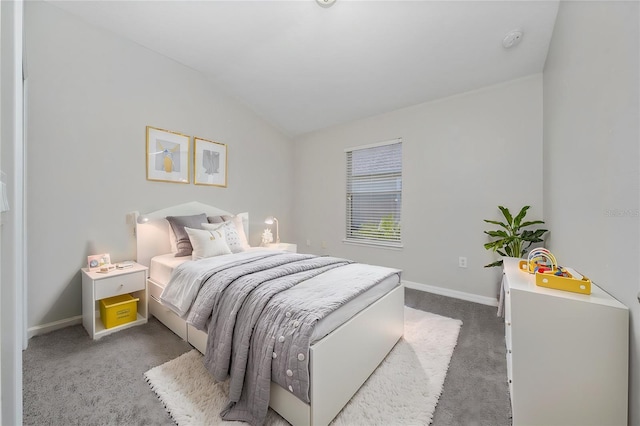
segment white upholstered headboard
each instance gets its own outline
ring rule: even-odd
[[[147,213],[145,213],[140,216],[148,220],[143,223],[136,223],[136,236],[137,262],[148,267],[151,259],[155,256],[170,253],[171,249],[169,235],[172,230],[165,216],[178,216],[199,214],[204,213],[208,216],[212,216],[233,215],[230,212],[198,202],[190,202]],[[248,223],[248,214],[242,216],[245,234],[249,236]]]

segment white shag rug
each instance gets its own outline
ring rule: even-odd
[[[457,320],[405,307],[405,319],[404,336],[385,359],[333,421],[332,425],[340,426],[367,425],[430,425],[440,395],[462,322]],[[147,371],[144,376],[171,416],[179,426],[223,425],[235,426],[247,423],[222,421],[219,414],[227,401],[228,382],[216,383],[203,366],[201,354],[195,349],[173,360]],[[270,408],[265,425],[282,426],[289,424]]]

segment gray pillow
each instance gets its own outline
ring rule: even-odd
[[[187,233],[184,228],[187,227],[197,229],[202,229],[201,223],[208,221],[205,213],[201,214],[188,216],[167,216],[166,219],[170,224],[176,238],[176,242],[177,252],[174,257],[191,256],[193,249]]]
[[[226,215],[222,215],[224,216],[211,216],[207,217],[208,223],[217,224],[225,222],[231,220],[232,216]]]

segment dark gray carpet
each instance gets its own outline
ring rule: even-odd
[[[504,329],[504,320],[496,317],[497,308],[409,289],[405,290],[405,305],[414,308],[462,320],[463,324],[444,384],[444,388],[434,414],[433,426],[461,425],[470,426],[496,426],[511,425],[511,410],[507,380]]]
[[[24,425],[174,425],[164,408],[143,378],[144,372],[188,351],[192,348],[152,317],[148,324],[122,331],[95,341],[90,340],[82,325],[73,326],[31,339],[27,350],[23,353],[24,401]],[[433,422],[434,426],[457,425],[477,425],[498,426],[511,424],[504,347],[504,325],[495,315],[495,308],[407,289],[405,302],[407,306],[462,320],[463,324],[444,385],[444,390],[436,409]]]
[[[24,425],[175,425],[144,379],[143,373],[153,367],[175,358],[193,348],[152,317],[147,324],[135,327],[92,341],[81,324],[30,339],[28,350],[23,352]]]

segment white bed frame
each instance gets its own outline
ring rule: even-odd
[[[398,286],[325,337],[310,347],[310,404],[304,403],[287,390],[272,382],[271,387],[270,406],[293,425],[327,425],[340,411],[382,361],[403,334],[404,326],[404,286]],[[205,213],[210,216],[231,214],[226,211],[197,202],[190,202],[143,215],[149,221],[136,225],[137,245],[137,262],[149,267],[151,257],[171,252],[168,234],[171,228],[164,217]],[[207,334],[192,327],[161,303],[153,294],[152,288],[158,288],[158,284],[149,279],[149,311],[176,334],[204,353],[206,346]],[[248,236],[248,220],[245,220],[245,232]]]

